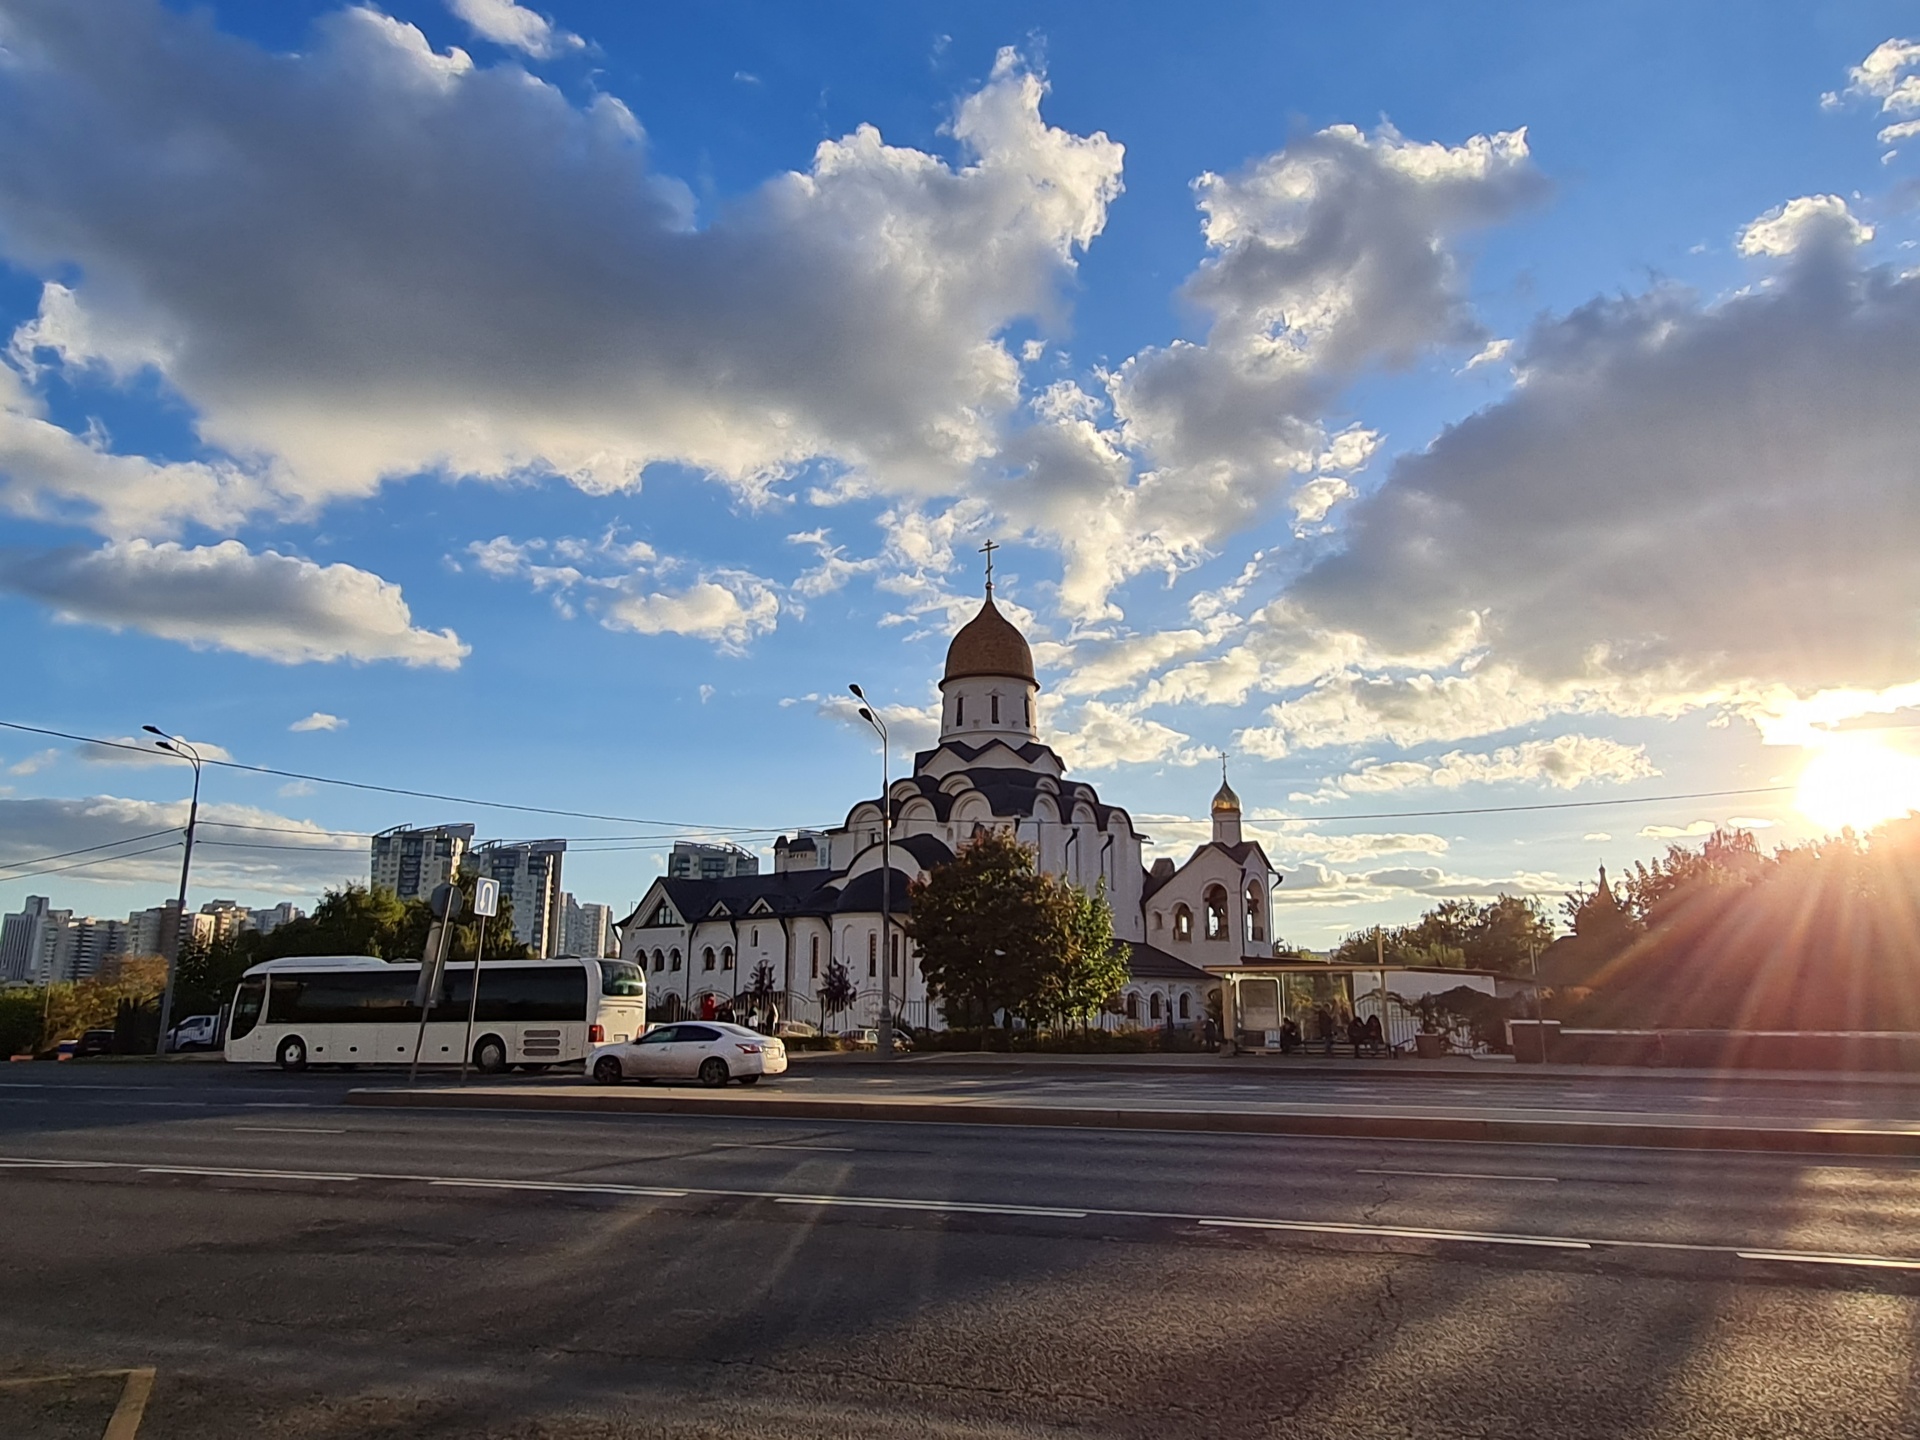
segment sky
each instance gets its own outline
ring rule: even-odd
[[[775,834],[835,824],[878,784],[880,757],[845,691],[859,682],[892,724],[894,775],[931,739],[945,643],[979,603],[982,543],[995,540],[997,596],[1035,643],[1043,736],[1167,855],[1199,842],[1223,752],[1255,836],[1282,872],[1280,934],[1314,948],[1451,898],[1542,897],[1730,823],[1780,845],[1920,807],[1920,26],[1900,4],[1247,5],[701,5],[0,0],[0,722],[137,745],[151,724],[215,757],[316,779],[208,767],[191,900],[299,901],[366,872],[366,831],[465,820],[493,839],[568,837],[567,889],[624,908],[661,872],[673,837],[730,838],[768,854]],[[0,728],[0,910],[32,893],[101,916],[159,903],[176,884],[189,772],[173,757]]]

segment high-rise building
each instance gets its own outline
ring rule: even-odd
[[[49,917],[52,913],[49,897],[29,896],[25,899],[23,911],[5,916],[0,922],[0,981],[35,982],[41,978],[45,937]]]
[[[291,902],[283,902],[273,908],[249,910],[249,927],[264,935],[271,934],[283,925],[305,918],[304,910]]]
[[[391,891],[403,900],[428,897],[437,885],[446,883],[461,873],[473,844],[474,828],[470,823],[422,828],[394,827],[371,837],[371,884]]]
[[[127,931],[123,953],[134,955],[155,955],[176,959],[183,932],[189,943],[199,944],[210,943],[214,933],[215,919],[210,915],[189,912],[183,927],[178,900],[169,899],[160,906],[130,914],[126,923]]]
[[[756,875],[759,871],[758,856],[735,845],[677,841],[672,848],[668,864],[668,877],[682,879],[719,879]]]
[[[496,842],[480,846],[468,854],[465,871],[499,881],[503,893],[511,900],[513,929],[516,939],[527,946],[537,959],[561,953],[564,945],[561,876],[566,840],[553,839],[527,842]]]
[[[570,893],[562,892],[561,903],[563,918],[560,954],[599,958],[607,953],[611,921],[611,907],[594,903],[578,904]]]
[[[211,921],[209,940],[215,943],[230,940],[243,930],[252,928],[251,911],[234,900],[228,899],[215,899],[202,905],[199,914]]]

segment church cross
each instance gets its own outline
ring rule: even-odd
[[[986,557],[986,584],[988,591],[992,590],[993,552],[1000,547],[990,539],[981,547],[981,551]]]
[[[1227,783],[1227,764],[1229,757],[1229,752],[1221,751],[1219,756],[1222,768],[1222,776],[1223,784]]]

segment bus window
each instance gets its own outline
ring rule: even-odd
[[[481,982],[477,1019],[503,1022],[582,1021],[586,1016],[587,989],[584,968],[575,965],[546,967],[508,965],[497,971],[488,966]]]
[[[601,960],[601,995],[612,997],[639,997],[645,994],[645,983],[639,968],[632,964],[607,960]]]
[[[237,990],[230,1023],[229,1039],[242,1038],[251,1032],[260,1018],[266,991],[264,980],[256,978],[242,981]]]

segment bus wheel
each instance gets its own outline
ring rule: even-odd
[[[702,1084],[710,1088],[725,1087],[730,1077],[726,1063],[717,1057],[704,1061],[698,1070],[699,1078]]]
[[[497,1037],[489,1035],[482,1038],[476,1045],[472,1062],[478,1070],[486,1074],[498,1074],[507,1070],[507,1053],[504,1043]]]
[[[614,1056],[604,1056],[595,1063],[592,1077],[599,1083],[607,1085],[618,1085],[624,1078],[620,1063]]]
[[[278,1047],[277,1058],[280,1068],[288,1072],[301,1072],[307,1067],[307,1051],[304,1043],[299,1037],[286,1037]]]

